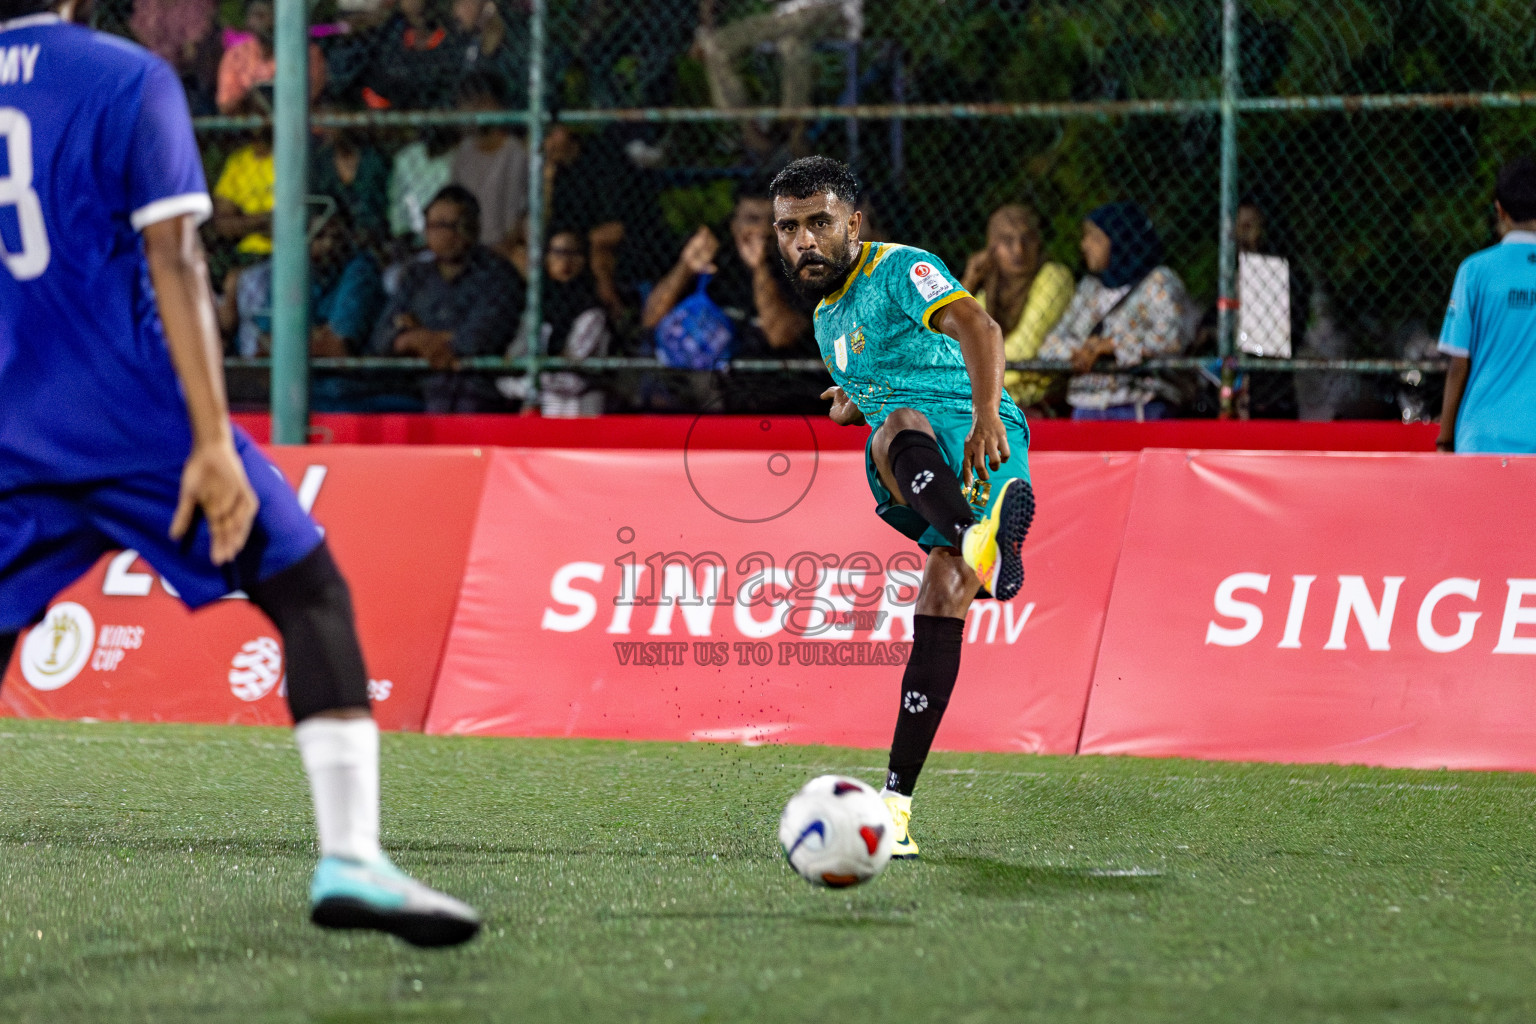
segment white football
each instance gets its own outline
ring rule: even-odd
[[[790,866],[812,884],[836,888],[848,887],[867,881],[883,871],[892,853],[892,823],[886,806],[874,788],[854,778],[825,774],[810,781],[790,799],[781,816],[779,839]]]

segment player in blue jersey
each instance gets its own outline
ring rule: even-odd
[[[348,589],[322,537],[274,466],[228,420],[215,315],[197,227],[212,211],[181,83],[168,65],[135,45],[68,23],[74,5],[0,0],[0,294],[0,668],[8,662],[21,629],[39,620],[51,598],[113,548],[137,548],[193,608],[242,588],[279,628],[287,654],[287,696],[315,808],[322,857],[311,883],[311,918],[320,926],[383,929],[419,945],[452,945],[473,937],[481,923],[472,909],[407,877],[389,862],[378,842],[378,742]]]
[[[793,285],[806,301],[816,301],[815,336],[835,385],[821,396],[831,400],[830,417],[841,425],[867,424],[873,429],[866,450],[866,476],[880,517],[929,552],[913,619],[912,651],[907,663],[883,796],[893,816],[897,857],[916,857],[919,850],[909,831],[912,792],[958,678],[965,616],[979,590],[1009,601],[1024,582],[1020,549],[1033,517],[1034,501],[1027,466],[1028,430],[1023,414],[1003,389],[1004,351],[1002,330],[934,255],[918,249],[887,243],[861,243],[856,180],[846,166],[824,157],[807,157],[790,164],[772,183],[777,241]]]
[[[1495,204],[1501,243],[1466,258],[1457,270],[1439,341],[1439,351],[1450,356],[1437,450],[1467,453],[1536,453],[1536,161],[1522,156],[1505,165],[1497,175]]]

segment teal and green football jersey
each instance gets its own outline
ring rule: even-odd
[[[928,327],[938,309],[969,295],[938,258],[923,250],[891,243],[865,243],[844,287],[821,301],[815,311],[815,334],[823,360],[836,384],[846,391],[873,430],[878,428],[891,410],[904,407],[972,415],[971,383],[958,342]],[[1000,413],[1011,418],[1013,401],[1004,391]]]

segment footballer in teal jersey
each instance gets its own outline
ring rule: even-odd
[[[913,646],[905,673],[884,793],[895,828],[897,857],[915,857],[918,849],[909,832],[912,792],[958,677],[963,626],[970,604],[979,593],[1009,601],[1024,582],[1020,549],[1033,517],[1034,501],[1027,466],[1028,430],[1024,416],[1003,389],[1004,351],[1002,330],[935,256],[920,249],[888,243],[861,242],[856,179],[845,165],[824,157],[807,157],[787,166],[772,182],[776,238],[790,281],[804,300],[815,301],[815,335],[834,384],[822,396],[832,401],[829,416],[840,425],[869,425],[865,470],[879,516],[929,552],[914,614]]]

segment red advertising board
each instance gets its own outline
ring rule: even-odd
[[[1300,762],[1342,762],[1417,767],[1536,768],[1536,716],[1531,713],[1536,660],[1536,539],[1526,522],[1536,490],[1536,458],[1147,452],[1142,458],[1081,743],[1081,752]]]
[[[283,694],[283,654],[272,624],[243,599],[226,599],[193,615],[168,593],[165,582],[133,552],[110,555],[55,600],[42,624],[22,639],[0,692],[0,713],[23,717],[267,724],[290,722]],[[478,449],[279,448],[270,453],[322,526],[352,589],[377,718],[386,729],[421,729],[463,570],[487,460]]]
[[[1041,510],[1026,549],[1027,584],[1014,603],[977,602],[967,622],[961,677],[937,744],[948,748],[1536,770],[1536,720],[1527,709],[1536,648],[1536,543],[1521,518],[1536,491],[1536,458],[1151,451],[1135,454],[1034,453],[1031,460]],[[322,524],[353,587],[378,715],[385,727],[442,733],[886,745],[896,712],[922,553],[875,518],[860,454],[810,445],[780,449],[653,451],[348,447],[277,450],[274,457]],[[25,637],[0,693],[0,713],[33,717],[283,724],[282,651],[266,619],[238,598],[189,615],[140,558],[112,555],[56,600],[43,624]]]
[[[522,449],[496,452],[489,467],[476,537],[426,729],[441,733],[887,745],[896,715],[922,552],[875,517],[860,452],[679,451],[627,452]],[[959,685],[937,741],[944,748],[1069,753],[1075,748],[1135,468],[1134,455],[1046,455],[1031,460],[1041,511],[1026,550],[1028,578],[1021,596],[1007,605],[980,601],[970,613]]]

